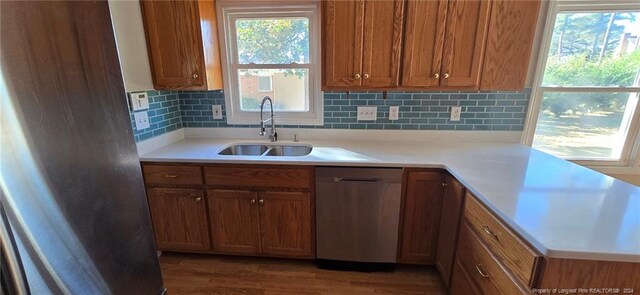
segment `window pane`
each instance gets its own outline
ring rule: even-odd
[[[574,92],[570,93],[548,92],[543,94],[543,100],[533,141],[533,147],[563,158],[578,159],[619,160],[632,116],[638,102],[638,93],[596,93],[590,92],[582,93]]]
[[[309,88],[308,69],[243,69],[238,71],[238,79],[240,87],[241,107],[241,111],[259,111],[260,104],[264,96],[270,96],[274,102],[274,109],[279,111],[292,112],[309,111]],[[270,86],[267,90],[266,83],[263,85],[262,81],[268,81]]]
[[[236,27],[238,54],[239,64],[290,64],[294,62],[299,63],[309,63],[309,22],[308,18],[272,18],[250,19],[245,18],[236,20]]]
[[[599,12],[597,13],[559,13],[556,19],[543,81],[543,86],[627,86],[638,85],[638,75],[640,67],[640,48],[639,44],[640,28],[640,12]]]

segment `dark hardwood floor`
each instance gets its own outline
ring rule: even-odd
[[[394,272],[384,272],[368,273],[321,270],[312,261],[208,255],[164,253],[160,258],[164,282],[169,295],[184,294],[337,294],[359,295],[364,294],[446,294],[445,288],[434,267],[400,266]]]

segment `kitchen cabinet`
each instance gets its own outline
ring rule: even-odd
[[[406,169],[404,178],[403,197],[404,207],[402,224],[401,229],[401,242],[398,260],[403,263],[420,264],[434,264],[436,256],[436,250],[440,217],[445,180],[444,174],[438,171],[414,169]]]
[[[325,1],[323,11],[323,45],[324,59],[323,63],[324,79],[323,84],[324,88],[380,88],[397,86],[399,81],[401,50],[404,16],[404,7],[405,1]]]
[[[220,58],[215,7],[215,1],[146,1],[141,1],[142,14],[153,81],[155,89],[170,90],[205,90],[222,89],[222,72]]]
[[[402,86],[411,87],[434,87],[438,86],[448,89],[478,89],[480,84],[480,76],[487,31],[489,26],[489,15],[492,1],[455,1],[408,1],[406,32],[404,47],[403,70]]]
[[[305,257],[312,256],[311,219],[312,208],[311,207],[311,198],[309,192],[285,192],[265,191],[260,194],[261,198],[258,205],[260,216],[260,225],[262,241],[262,252],[266,254],[291,257]]]
[[[281,192],[269,191],[261,192],[242,190],[210,189],[207,193],[209,197],[209,208],[213,240],[213,250],[222,253],[247,254],[264,254],[282,257],[311,257],[311,215],[310,192]]]
[[[490,22],[486,43],[484,63],[482,69],[480,90],[520,90],[524,88],[528,72],[530,59],[541,2],[537,0],[516,1],[504,0],[493,0]]]
[[[312,189],[313,169],[306,167],[291,167],[275,166],[271,167],[243,165],[216,165],[205,167],[205,185],[210,187],[207,191],[210,218],[213,238],[213,250],[218,253],[245,254],[284,257],[314,258],[315,239],[313,233],[313,194]]]
[[[235,253],[258,254],[261,252],[260,242],[259,219],[257,208],[258,193],[247,190],[235,190],[213,189],[207,191],[213,242],[213,250],[221,252]]]
[[[445,285],[449,286],[454,262],[458,231],[462,212],[465,188],[452,176],[446,176],[445,185],[442,201],[442,207],[440,223],[438,233],[438,238],[435,264],[442,278]]]
[[[195,189],[173,188],[154,188],[147,188],[148,200],[157,246],[159,250],[179,251],[186,251],[195,250],[197,251],[209,249],[209,234],[204,196],[201,190]]]

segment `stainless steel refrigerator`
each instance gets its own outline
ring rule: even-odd
[[[26,1],[20,2],[0,1],[0,54],[1,58],[0,107],[1,237],[2,247],[1,262],[2,294],[162,294],[164,290],[141,172],[126,102],[126,98],[107,1]]]

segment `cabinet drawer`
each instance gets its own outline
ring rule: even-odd
[[[481,290],[480,294],[503,294],[507,295],[516,294],[528,294],[525,290],[519,286],[515,279],[509,275],[508,271],[498,261],[491,253],[487,247],[481,242],[479,238],[469,227],[468,222],[464,222],[460,230],[460,234],[458,243],[456,263],[468,274],[468,278],[477,288]],[[455,277],[461,274],[454,274]],[[456,272],[461,271],[456,268]]]
[[[508,267],[514,275],[524,283],[530,286],[533,284],[535,271],[538,261],[538,255],[494,216],[470,194],[467,194],[465,204],[464,215],[470,226],[478,235],[480,239],[486,243],[491,251]]]
[[[143,165],[143,171],[146,185],[163,184],[192,185],[202,185],[202,178],[200,166],[188,166],[166,165]]]
[[[245,167],[235,166],[214,166],[212,167],[205,167],[205,184],[210,185],[229,187],[240,187],[249,188],[253,187],[264,188],[303,189],[310,189],[312,178],[312,171],[310,168],[270,167],[261,167],[249,166]]]

